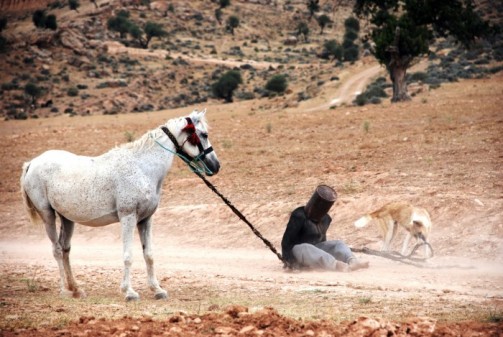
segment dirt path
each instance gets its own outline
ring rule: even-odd
[[[320,110],[328,109],[335,106],[339,106],[343,104],[351,104],[355,97],[363,91],[368,83],[380,73],[384,71],[381,65],[373,65],[353,75],[347,79],[345,79],[341,85],[337,90],[335,94],[332,99],[328,103],[315,107],[311,108],[306,111],[310,112]]]
[[[263,62],[259,62],[252,60],[244,60],[240,61],[231,59],[225,59],[225,60],[213,58],[206,58],[191,56],[185,54],[162,50],[154,50],[154,51],[138,48],[127,47],[116,41],[107,41],[105,43],[108,53],[113,54],[127,54],[133,56],[148,57],[152,57],[164,59],[168,56],[175,59],[180,58],[188,62],[195,63],[214,64],[225,65],[231,67],[239,67],[246,64],[250,65],[258,69],[265,69],[271,67],[278,67],[279,63]]]

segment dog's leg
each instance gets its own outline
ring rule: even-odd
[[[408,231],[404,240],[401,252],[402,255],[405,255],[406,252],[408,247],[411,236],[413,236]]]
[[[389,247],[394,235],[395,230],[393,220],[389,221],[382,219],[380,220],[383,223],[381,224],[385,230],[384,232],[385,232],[383,244],[381,251],[389,251]]]

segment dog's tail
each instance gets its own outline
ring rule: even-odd
[[[354,226],[358,228],[362,228],[368,225],[372,220],[372,216],[370,215],[365,215],[354,222]]]

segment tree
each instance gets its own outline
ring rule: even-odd
[[[284,75],[274,75],[266,84],[265,88],[270,91],[272,91],[281,94],[285,92],[288,86],[286,75],[282,74]]]
[[[372,25],[370,35],[375,45],[373,52],[378,61],[386,67],[393,85],[393,91],[392,102],[410,100],[407,90],[406,81],[406,71],[418,57],[428,54],[430,43],[434,41],[435,36],[443,37],[452,36],[464,45],[469,46],[476,38],[486,35],[489,31],[489,25],[475,12],[472,0],[452,0],[448,1],[428,0],[355,0],[354,12],[358,17],[368,19]]]
[[[226,25],[227,30],[231,32],[232,35],[234,35],[234,29],[238,27],[240,23],[239,18],[235,16],[230,16],[227,21],[227,27]]]
[[[308,0],[307,4],[308,12],[309,10],[309,15],[308,20],[310,21],[314,14],[320,10],[319,1],[320,0]]]
[[[220,26],[222,23],[222,12],[221,8],[216,8],[214,12],[215,16],[216,19]]]
[[[236,70],[230,70],[220,77],[212,86],[212,91],[214,95],[219,98],[223,98],[227,103],[233,102],[233,98],[232,98],[234,90],[242,83],[242,78],[240,72]]]
[[[297,26],[297,30],[296,34],[297,36],[302,35],[304,39],[305,43],[306,42],[308,41],[309,29],[309,28],[306,22],[300,22]]]
[[[326,26],[327,25],[331,22],[330,18],[327,15],[323,14],[317,18],[318,25],[320,26],[320,34],[323,34],[323,31]]]
[[[129,26],[128,32],[131,36],[132,38],[137,40],[140,46],[144,47],[143,34],[143,33],[142,29],[135,24],[131,22]]]
[[[71,10],[75,10],[78,14],[78,8],[80,7],[80,3],[79,0],[68,0],[69,7]]]
[[[145,24],[144,29],[146,37],[146,38],[143,45],[144,48],[148,48],[148,46],[152,38],[157,37],[162,37],[167,35],[167,33],[162,27],[162,26],[156,23],[149,21]]]
[[[116,16],[111,17],[108,19],[107,26],[109,30],[117,32],[120,34],[120,38],[125,38],[129,32],[133,24],[129,19],[129,12],[125,11],[119,11]]]
[[[36,100],[42,93],[42,89],[32,82],[30,82],[26,84],[24,88],[24,92],[31,98],[31,104],[35,105],[36,104]]]

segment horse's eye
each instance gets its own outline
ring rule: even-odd
[[[201,133],[201,138],[206,139],[208,138],[208,133]]]

